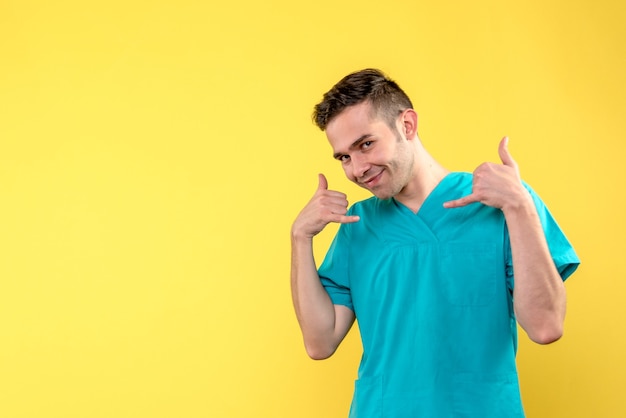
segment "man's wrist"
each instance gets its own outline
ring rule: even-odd
[[[292,227],[291,232],[291,237],[292,243],[296,244],[299,243],[308,243],[312,242],[313,236],[314,235],[307,234],[298,229],[294,227]]]
[[[536,213],[536,209],[534,203],[530,194],[524,189],[524,191],[520,195],[518,199],[511,200],[501,209],[504,214],[506,219],[509,220],[509,218],[518,217],[525,217]]]

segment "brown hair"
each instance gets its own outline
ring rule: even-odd
[[[398,85],[378,69],[365,69],[347,75],[325,94],[322,101],[315,106],[312,118],[315,123],[321,130],[325,130],[330,121],[348,107],[358,104],[368,100],[372,103],[373,115],[380,116],[392,128],[396,119],[401,112],[409,108],[413,108],[410,99]]]

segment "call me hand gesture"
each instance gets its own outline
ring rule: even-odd
[[[359,221],[359,216],[346,216],[348,205],[347,196],[343,193],[332,190],[328,190],[328,184],[327,180],[323,174],[319,174],[319,180],[318,187],[313,196],[300,213],[294,222],[292,229],[293,233],[307,238],[311,238],[323,230],[326,225],[332,222],[341,223],[353,223]]]
[[[510,207],[518,206],[525,199],[529,199],[530,196],[522,184],[518,166],[508,151],[508,137],[505,137],[500,141],[498,151],[502,164],[486,162],[477,167],[473,173],[473,178],[472,193],[461,198],[443,203],[445,208],[453,208],[462,207],[477,202],[506,211]]]

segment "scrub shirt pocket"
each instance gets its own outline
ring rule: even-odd
[[[494,298],[496,290],[497,253],[495,244],[450,243],[441,246],[440,271],[441,288],[448,302],[456,306],[484,306],[489,304]]]
[[[524,418],[525,414],[521,403],[519,385],[516,373],[491,374],[473,373],[458,373],[454,378],[455,391],[453,399],[454,418]]]
[[[382,377],[373,377],[369,378],[361,378],[355,382],[355,390],[352,403],[350,410],[349,418],[380,418],[383,416],[382,411],[382,395],[383,391],[382,384]]]

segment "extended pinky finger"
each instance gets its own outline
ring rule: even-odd
[[[354,215],[350,216],[340,216],[340,219],[336,222],[341,223],[354,223],[359,221],[361,217]]]
[[[477,201],[474,196],[475,195],[469,195],[458,199],[446,202],[442,205],[446,208],[455,208],[462,207],[475,202]]]

